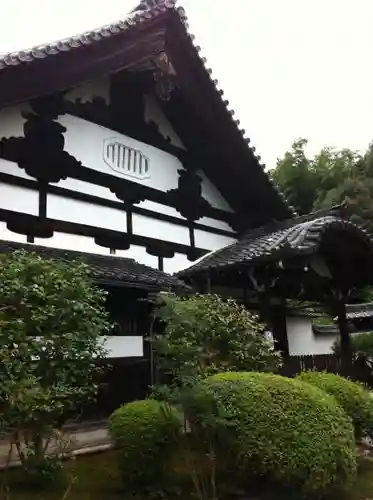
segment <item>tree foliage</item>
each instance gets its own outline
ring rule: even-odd
[[[300,214],[306,214],[314,210],[331,207],[340,203],[347,202],[352,220],[366,228],[373,233],[373,144],[370,145],[364,155],[346,148],[339,150],[328,147],[324,148],[317,154],[312,157],[307,156],[306,149],[308,141],[304,139],[298,139],[292,145],[291,150],[285,153],[284,157],[278,160],[276,168],[270,171],[270,176],[282,189],[290,202]]]
[[[217,443],[217,453],[221,452],[230,473],[231,483],[239,476],[247,484],[256,479],[265,487],[269,485],[282,497],[281,493],[288,493],[287,499],[293,491],[298,494],[291,498],[324,498],[348,488],[353,483],[356,473],[356,463],[354,434],[351,420],[333,397],[309,384],[277,375],[266,373],[225,372],[213,375],[201,383],[208,386],[217,407],[221,406],[230,425],[224,424],[224,439]]]
[[[67,263],[48,260],[44,260],[35,254],[18,251],[8,255],[2,255],[0,259],[0,368],[2,376],[0,382],[0,410],[5,432],[10,433],[13,441],[16,445],[21,460],[25,466],[31,462],[40,463],[44,460],[46,445],[55,429],[59,429],[70,413],[94,398],[98,387],[97,382],[101,369],[97,361],[106,355],[99,337],[111,327],[105,309],[105,293],[91,284],[88,269],[84,264],[76,262]],[[20,445],[24,441],[26,448]]]
[[[257,317],[231,299],[224,299],[216,294],[196,295],[186,298],[178,297],[172,294],[163,294],[159,296],[156,316],[161,322],[164,328],[161,334],[154,337],[152,341],[160,369],[168,376],[167,385],[157,386],[157,397],[164,399],[181,410],[187,423],[189,431],[180,441],[180,447],[183,467],[193,484],[195,496],[200,500],[216,500],[221,486],[219,476],[226,457],[226,448],[223,454],[219,452],[227,434],[229,423],[223,405],[218,405],[208,390],[208,386],[201,386],[200,382],[210,374],[232,370],[276,371],[281,364],[281,355],[274,350],[273,343],[265,338],[263,325],[259,322]]]
[[[264,326],[259,322],[258,318],[232,299],[224,299],[217,295],[211,294],[201,295],[197,294],[187,298],[178,297],[172,294],[162,294],[159,299],[156,315],[164,323],[165,330],[162,334],[154,337],[153,344],[161,369],[178,382],[189,376],[195,376],[230,370],[263,371],[276,371],[280,365],[281,359],[280,354],[274,350],[273,343],[264,337]]]

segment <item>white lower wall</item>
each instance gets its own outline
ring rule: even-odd
[[[47,217],[54,219],[70,222],[83,224],[121,232],[127,232],[126,213],[120,210],[89,203],[78,200],[70,199],[66,197],[52,194],[48,194],[47,201]]]
[[[329,354],[333,353],[332,348],[339,334],[319,334],[315,335],[312,328],[312,317],[300,317],[292,316],[286,318],[287,332],[289,348],[289,355]]]
[[[39,205],[39,195],[37,190],[29,189],[21,187],[9,185],[10,184],[0,183],[0,208],[12,211],[33,215],[38,215]]]
[[[143,336],[106,336],[104,342],[104,346],[108,351],[108,355],[107,357],[111,359],[116,358],[120,358],[141,357],[144,355],[143,344]]]
[[[155,219],[150,217],[137,214],[132,214],[133,234],[152,238],[159,239],[164,241],[177,243],[185,245],[189,245],[190,243],[189,229],[187,227]]]

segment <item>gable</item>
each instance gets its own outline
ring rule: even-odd
[[[170,144],[183,150],[186,150],[185,146],[175,130],[172,126],[164,113],[161,108],[161,107],[154,96],[147,94],[149,95],[144,95],[145,113],[144,119],[146,123],[155,126],[166,141],[170,143]]]
[[[1,237],[16,235],[36,243],[100,253],[139,257],[145,263],[171,272],[209,251],[218,249],[235,241],[236,232],[291,215],[291,210],[264,173],[258,157],[222,97],[199,55],[185,24],[185,12],[174,8],[174,0],[154,0],[150,6],[144,2],[127,20],[57,43],[0,58],[0,214]],[[27,82],[24,86],[15,85],[19,81]]]
[[[40,96],[80,85],[85,81],[92,81],[105,75],[121,73],[125,70],[139,74],[149,73],[159,95],[169,101],[163,104],[163,112],[179,138],[172,137],[165,130],[169,126],[162,123],[161,127],[163,140],[171,137],[171,146],[179,139],[189,152],[192,138],[204,171],[239,217],[236,227],[244,230],[276,220],[281,220],[294,214],[284,198],[269,181],[254,147],[250,146],[245,131],[239,128],[239,121],[233,118],[234,113],[229,107],[205,63],[198,54],[199,50],[188,31],[185,12],[180,8],[175,8],[175,0],[155,0],[151,2],[143,2],[125,19],[111,25],[28,51],[9,54],[0,59],[0,80],[2,87],[0,106],[18,101],[25,101],[32,96]],[[118,82],[116,98],[124,91],[123,82]],[[28,81],[26,86],[14,85],[15,81]],[[126,103],[131,114],[131,98]],[[126,96],[131,95],[126,87]],[[106,114],[103,106],[101,111]]]
[[[0,239],[21,242],[33,242],[40,245],[103,254],[113,253],[119,256],[134,258],[144,264],[163,269],[174,273],[202,254],[235,241],[235,233],[230,222],[233,212],[212,182],[201,172],[188,172],[183,163],[189,152],[173,143],[170,152],[165,150],[172,134],[176,142],[176,133],[159,107],[153,106],[153,114],[142,115],[143,123],[151,115],[153,124],[167,132],[164,150],[89,120],[96,118],[91,113],[97,103],[110,110],[111,102],[104,80],[77,87],[61,96],[8,107],[0,111]],[[69,113],[77,103],[80,107],[75,115]],[[152,142],[152,135],[143,137]],[[138,135],[140,129],[135,129],[133,135]]]

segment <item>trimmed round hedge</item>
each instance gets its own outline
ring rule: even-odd
[[[361,384],[351,381],[346,378],[333,374],[324,372],[308,371],[300,374],[297,378],[302,381],[309,383],[335,397],[338,402],[344,409],[353,421],[356,439],[366,436],[373,437],[373,397]]]
[[[121,448],[119,463],[120,469],[125,486],[128,490],[140,492],[150,488],[154,490],[167,486],[167,480],[170,462],[180,436],[181,426],[181,416],[176,409],[165,403],[150,399],[128,403],[114,411],[109,420],[109,431],[116,443]]]
[[[234,451],[236,458],[235,467],[243,473],[245,479],[264,478],[279,486],[288,487],[307,495],[328,495],[347,488],[354,481],[356,474],[356,462],[354,432],[351,420],[337,403],[334,398],[310,384],[276,375],[260,373],[242,373],[226,372],[207,378],[208,392],[214,394],[217,402],[223,405],[230,424],[228,428],[231,438],[230,449]]]

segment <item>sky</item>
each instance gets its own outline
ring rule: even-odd
[[[196,43],[202,47],[202,52],[225,94],[252,143],[268,168],[272,168],[296,138],[303,137],[309,140],[308,153],[312,154],[325,146],[363,150],[373,138],[371,119],[373,115],[373,70],[369,62],[372,55],[373,0],[179,0],[178,4],[186,10],[190,26],[190,32],[196,35]],[[130,9],[137,5],[135,0],[1,0],[0,53],[23,49],[69,36],[124,18]]]

